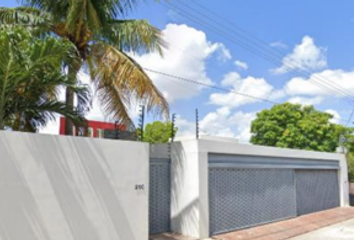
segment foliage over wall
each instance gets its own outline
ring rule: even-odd
[[[270,109],[264,110],[257,114],[257,118],[252,122],[251,129],[252,136],[251,139],[251,143],[258,145],[273,146],[287,148],[312,150],[326,152],[335,152],[339,144],[339,139],[341,135],[348,135],[352,130],[341,125],[336,124],[329,122],[333,117],[331,114],[319,111],[311,106],[302,106],[298,104],[284,103],[285,104],[276,105]]]
[[[251,138],[251,143],[258,145],[270,146],[286,148],[310,150],[325,152],[335,152],[339,144],[341,136],[345,137],[347,140],[345,144],[348,150],[347,156],[349,169],[349,177],[354,183],[354,147],[352,146],[354,143],[353,128],[348,128],[342,125],[336,124],[330,121],[333,117],[331,114],[319,111],[312,106],[303,106],[299,104],[284,103],[274,106],[270,109],[263,110],[257,114],[257,118],[251,123],[251,133],[253,134]]]
[[[155,143],[168,143],[171,138],[172,138],[172,134],[176,134],[179,128],[175,127],[174,128],[172,132],[172,124],[171,122],[167,122],[155,121],[155,122],[147,124],[144,130],[143,136],[143,140],[144,142]],[[138,130],[138,134],[140,134],[140,130]]]

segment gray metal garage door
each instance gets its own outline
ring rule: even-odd
[[[171,189],[170,182],[170,161],[167,159],[150,159],[150,175],[149,208],[149,233],[153,234],[165,232],[170,232],[170,190]]]
[[[297,208],[298,215],[302,215],[310,213],[329,209],[337,207],[340,205],[339,195],[338,174],[338,170],[295,170],[296,182]]]
[[[294,177],[294,171],[287,169],[249,169],[209,168],[210,222],[210,230],[212,235],[220,233],[280,220],[296,216],[296,207]]]
[[[209,154],[209,189],[210,231],[212,235],[263,224],[297,216],[299,211],[301,215],[307,212],[327,209],[339,205],[338,198],[339,197],[337,171],[339,165],[338,161],[307,160],[290,158],[279,158],[233,155]],[[315,207],[320,197],[320,207]],[[296,198],[298,194],[301,198]],[[334,196],[330,200],[329,196]],[[311,194],[312,191],[317,194]]]

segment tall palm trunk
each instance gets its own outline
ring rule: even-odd
[[[2,114],[0,114],[0,130],[4,130],[4,127],[3,118]]]
[[[67,109],[72,110],[74,110],[74,93],[70,88],[66,88],[66,105]],[[68,71],[68,76],[72,84],[76,84],[77,82],[77,75],[80,68],[81,67],[70,66],[69,64]],[[73,129],[74,125],[72,121],[70,119],[66,118],[65,121],[65,135],[70,135],[72,136],[74,132]]]

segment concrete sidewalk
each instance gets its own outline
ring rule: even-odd
[[[291,219],[252,228],[242,230],[214,236],[212,239],[219,240],[280,240],[292,238],[299,240],[317,240],[328,239],[333,240],[337,239],[341,240],[354,239],[354,208],[348,207],[344,208],[337,208],[325,211],[314,213]],[[175,234],[160,234],[158,235],[150,236],[150,240],[197,240],[194,238],[190,238]],[[327,234],[334,237],[340,233],[344,236],[349,236],[349,238],[327,238]],[[329,229],[323,228],[328,226],[333,226],[333,228],[329,227]],[[320,236],[319,238],[310,238],[313,237]],[[308,234],[311,237],[307,237],[307,232]],[[297,236],[300,238],[293,238]]]
[[[331,240],[353,240],[354,238],[354,219],[353,219],[339,223],[323,228],[317,230],[306,234],[300,235],[300,236],[289,239],[290,240],[324,240],[322,239]]]
[[[287,220],[247,229],[215,236],[216,239],[221,240],[281,240],[286,239],[317,230],[318,229],[338,223],[351,219],[354,219],[354,208],[348,207],[343,208],[337,208],[320,212],[310,214]]]

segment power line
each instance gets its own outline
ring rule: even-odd
[[[180,15],[184,16],[192,21],[196,22],[200,24],[214,32],[222,36],[230,41],[255,54],[262,57],[263,58],[276,65],[278,65],[279,61],[275,59],[271,56],[263,54],[265,53],[260,53],[259,50],[255,50],[252,46],[250,46],[247,44],[235,41],[233,38],[218,29],[214,27],[209,26],[209,24],[204,21],[197,18],[197,20],[183,13],[179,12]],[[329,87],[314,81],[314,82],[308,81],[311,83],[324,90],[329,91],[332,95],[334,91],[336,95],[340,95],[351,104],[354,101],[346,96],[348,95],[344,93],[330,88]],[[297,70],[291,68],[287,65],[283,66],[290,72],[293,73]],[[304,76],[303,70],[300,75]],[[173,10],[175,10],[167,6],[164,7],[166,7]],[[176,8],[181,10],[180,8],[173,6]],[[305,77],[307,78],[306,74]],[[171,2],[170,5],[172,5]]]
[[[268,48],[271,48],[271,50],[275,50],[282,55],[284,55],[284,56],[276,55],[282,57],[286,56],[287,54],[282,51],[270,47],[269,44],[255,36],[249,33],[245,30],[233,23],[227,19],[217,14],[216,13],[193,0],[192,2],[197,5],[204,9],[213,15],[222,19],[226,22],[230,24],[241,31],[247,35],[251,37],[251,39],[249,38],[245,38],[249,41],[250,40],[257,46],[261,48],[263,47],[256,42],[252,40],[255,39],[259,42],[260,42],[265,46]],[[328,79],[321,76],[319,76],[314,79],[319,79],[325,82],[325,85],[322,84],[318,82],[317,83],[325,87],[332,92],[333,90],[337,93],[341,93],[339,94],[345,97],[350,96],[351,96],[351,93],[336,84],[331,82],[332,81]],[[302,72],[304,72],[308,70],[302,67],[300,62],[293,60],[296,64],[296,61],[299,65],[295,66],[295,69],[301,68]],[[354,107],[352,112],[353,113],[351,113],[346,125],[348,126],[349,123],[353,116],[354,112]],[[197,11],[198,13],[203,16],[215,22],[215,20],[204,14]],[[184,5],[188,8],[192,10],[196,11],[196,10],[187,5],[180,2],[180,4]],[[333,117],[333,119],[339,120],[344,122],[345,120]],[[309,77],[308,83],[314,80],[313,78]],[[229,30],[233,31],[233,29],[228,28],[223,25],[221,25],[225,28]],[[287,68],[289,64],[288,60],[285,64]],[[349,99],[350,103],[353,101],[350,97],[345,99]],[[179,50],[183,52],[184,52],[189,55],[192,55],[180,49]],[[284,93],[290,97],[287,93],[284,88]],[[274,53],[267,51],[269,53],[273,55],[274,57]],[[295,70],[293,69],[288,69],[292,71]],[[312,73],[308,71],[309,74],[313,74]],[[315,83],[315,85],[319,86]]]
[[[222,91],[227,92],[233,93],[241,96],[270,103],[273,104],[279,104],[279,103],[266,99],[258,97],[244,93],[238,92],[228,89],[220,87],[214,85],[201,82],[185,78],[177,76],[162,72],[158,71],[148,68],[143,67],[144,70],[150,72],[168,77],[180,80],[187,82],[197,84],[206,87],[211,88]]]
[[[142,66],[142,69],[146,71],[164,76],[174,79],[179,80],[190,83],[196,84],[201,86],[210,88],[225,92],[232,93],[241,96],[269,103],[275,105],[280,104],[282,103],[277,102],[267,99],[259,97],[245,93],[238,92],[225,88],[220,87],[210,84],[205,83],[190,79],[182,77],[167,73],[148,68]],[[337,118],[332,115],[332,119],[343,122],[348,122],[340,118]],[[107,58],[105,59],[116,64],[117,60]],[[354,114],[354,109],[353,107],[353,111],[349,120],[347,121],[351,121],[350,120]],[[195,90],[190,88],[186,86],[182,86],[191,90]]]
[[[349,124],[350,123],[352,118],[354,114],[354,106],[347,121],[346,126],[347,128]]]
[[[210,88],[225,92],[232,93],[240,96],[249,98],[254,99],[260,101],[266,102],[272,104],[279,104],[281,103],[277,102],[267,99],[248,94],[234,91],[232,90],[220,87],[210,84],[208,84],[194,80],[186,78],[155,70],[149,68],[143,67],[144,70],[150,72],[164,76],[182,81],[191,83]],[[338,120],[339,121],[346,122],[345,120],[332,116],[332,119]],[[353,113],[354,115],[354,110]]]
[[[204,61],[205,60],[192,54],[174,45],[170,43],[169,42],[169,47],[171,46],[177,50],[192,58],[202,61]],[[215,65],[209,65],[209,67],[211,67],[221,73],[224,74],[224,70],[223,72],[219,67],[218,69],[217,65],[213,66]],[[294,96],[290,96],[287,92],[285,88],[287,87],[285,86],[284,85],[283,92],[284,92],[286,96],[290,97],[290,98]],[[185,86],[181,85],[179,85],[183,87]],[[264,93],[267,93],[263,91],[261,91]],[[193,89],[188,88],[191,90]],[[268,99],[270,97],[269,95]]]
[[[282,58],[287,55],[286,53],[278,49],[271,48],[268,43],[250,33],[244,29],[240,27],[226,18],[215,12],[200,4],[197,1],[193,0],[191,2],[198,6],[217,18],[222,20],[230,25],[234,27],[248,36],[250,36],[250,38],[245,38],[249,41],[253,42],[253,43],[261,48],[265,46],[273,51],[271,54],[274,54],[274,51],[278,52],[277,56]],[[334,83],[330,82],[330,80],[326,78],[320,76],[321,80],[326,81],[328,85],[332,86],[337,89],[344,92],[349,96],[353,96],[351,92],[347,92],[346,89],[345,89],[338,85]],[[210,16],[211,15],[207,15],[200,12],[194,9],[188,5],[181,2],[178,2],[181,4],[195,12],[196,12],[205,17],[213,21],[216,21],[208,16]],[[300,66],[302,69],[306,70],[306,69],[301,67],[301,66],[301,62],[297,61],[298,60],[294,60],[292,61],[298,64],[296,67],[299,68]],[[233,31],[233,29],[228,28],[224,25],[221,25],[227,29]],[[263,46],[259,45],[260,42]],[[310,74],[312,73],[308,71]],[[245,36],[240,36],[243,37]]]
[[[261,49],[274,56],[283,58],[284,57],[282,56],[287,54],[279,50],[278,52],[282,54],[281,55],[277,54],[274,54],[274,49],[269,47],[269,45],[265,42],[256,37],[253,36],[237,26],[236,24],[230,23],[230,21],[225,20],[226,22],[239,29],[243,32],[252,37],[251,39],[246,37],[246,39],[248,43],[249,42],[251,41],[255,45]],[[245,38],[245,36],[242,35],[236,32],[232,29],[226,26],[219,23],[210,17],[210,16],[200,12],[200,11],[196,10],[188,5],[181,2],[178,3],[185,6],[185,7],[210,20],[214,23],[216,22],[218,25],[228,30],[241,37],[241,38]],[[327,82],[325,78],[324,77],[320,77],[326,84],[334,88],[338,91],[340,91],[345,92],[346,90],[335,84],[330,82]],[[312,74],[307,69],[302,67],[302,63],[296,60],[291,61],[297,63],[297,65],[293,65],[288,61],[287,65],[289,63],[293,66],[289,66],[304,71],[307,71],[307,73]],[[266,46],[266,47],[271,49],[272,51],[265,49],[257,43],[254,39]],[[212,11],[207,9],[206,7],[202,6],[202,8],[207,10],[207,11],[220,18],[222,18]],[[353,93],[346,92],[345,94],[349,96]],[[200,6],[202,5],[198,4],[194,1],[196,5]]]
[[[248,94],[235,91],[225,88],[220,87],[210,84],[205,83],[190,79],[182,77],[167,73],[155,70],[150,68],[144,67],[142,65],[142,69],[146,71],[164,76],[174,79],[179,80],[190,83],[196,84],[201,86],[210,88],[225,92],[232,93],[241,96],[269,103],[275,105],[280,104],[282,103],[277,102],[267,99]],[[338,118],[337,118],[332,115],[332,119],[343,122],[348,122],[342,119]],[[107,58],[105,59],[111,62],[117,62],[117,60]],[[182,86],[191,90],[195,90],[190,88],[186,86]],[[354,107],[353,109],[353,113],[350,115],[353,115],[354,115]],[[353,117],[352,116],[349,118],[351,119]]]
[[[202,61],[204,61],[204,59],[196,56],[197,55],[191,54],[191,53],[184,50],[180,48],[173,44],[169,43],[168,42],[168,46],[173,48],[181,52],[189,57]],[[211,67],[217,71],[223,74],[224,74],[224,71],[223,71],[215,65],[215,66],[211,64],[211,65],[208,66]],[[289,95],[286,90],[286,86],[284,86],[283,90],[284,94],[290,98],[294,96]],[[182,87],[188,88],[183,85],[179,85]],[[194,89],[189,88],[188,89],[192,90]],[[193,90],[196,91],[198,91],[197,90]]]
[[[275,105],[280,104],[282,103],[277,102],[267,99],[248,94],[235,91],[225,88],[219,87],[214,85],[201,82],[195,80],[182,77],[167,73],[156,70],[142,66],[142,69],[146,71],[164,76],[174,79],[179,80],[190,83],[196,84],[201,86],[210,88],[225,92],[232,93],[241,96],[269,103]],[[332,119],[343,122],[348,122],[344,120],[343,119],[337,118],[332,115]],[[117,63],[116,62],[118,61],[112,59],[106,58],[108,61]],[[195,90],[190,88],[186,86],[182,86],[191,90]],[[353,111],[353,116],[354,114],[354,109]]]

